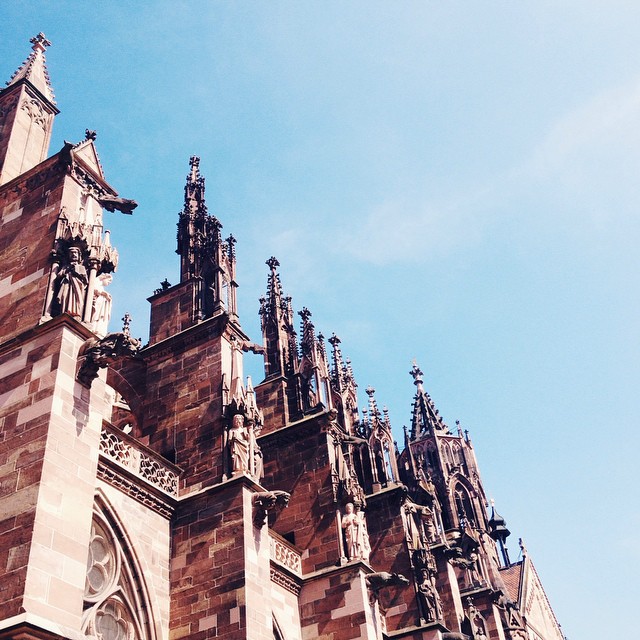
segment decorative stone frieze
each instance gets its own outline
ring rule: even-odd
[[[298,582],[276,568],[272,567],[270,571],[270,575],[271,581],[293,594],[297,597],[300,594],[301,586]]]

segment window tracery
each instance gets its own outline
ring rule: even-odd
[[[120,542],[123,538],[115,533],[114,529],[101,513],[94,511],[88,555],[84,597],[83,628],[86,635],[101,640],[152,640],[147,615],[148,608],[142,599],[143,592],[131,560]]]

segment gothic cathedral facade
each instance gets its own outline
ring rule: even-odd
[[[411,425],[398,448],[386,412],[378,409],[373,388],[366,389],[367,406],[359,407],[354,374],[335,334],[326,341],[316,330],[306,307],[295,318],[291,298],[284,294],[275,257],[267,260],[267,289],[259,304],[263,338],[257,345],[243,332],[237,312],[235,238],[223,238],[221,222],[207,211],[198,157],[191,158],[178,226],[179,283],[164,282],[151,296],[150,341],[144,346],[130,335],[127,321],[121,331],[108,332],[111,298],[108,289],[119,256],[103,226],[103,214],[131,213],[137,203],[121,197],[107,181],[97,155],[93,131],[49,157],[49,140],[57,108],[45,62],[46,38],[41,34],[32,39],[32,51],[0,93],[0,638],[132,640],[226,639],[267,640],[411,639],[416,640],[562,640],[562,634],[526,548],[516,563],[508,558],[506,523],[487,502],[471,439],[458,428],[449,429],[434,406],[417,365],[410,371],[415,387]],[[243,354],[249,350],[264,356],[265,379],[254,387],[243,375]]]

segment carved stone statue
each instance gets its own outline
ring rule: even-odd
[[[348,558],[351,560],[356,559],[369,560],[370,552],[370,546],[368,533],[364,514],[361,510],[355,511],[353,503],[348,503],[345,507],[345,513],[342,518],[342,527],[345,533],[346,550]]]
[[[104,335],[106,333],[111,314],[112,297],[105,289],[113,280],[111,273],[104,273],[97,277],[95,284],[91,320],[93,328],[96,333]]]
[[[82,317],[88,281],[86,269],[82,262],[81,250],[76,247],[70,247],[67,252],[67,262],[59,269],[54,282],[54,316],[66,312],[74,316]]]
[[[231,426],[228,431],[227,445],[231,461],[231,472],[233,476],[244,472],[252,472],[249,466],[250,444],[250,436],[245,424],[245,420],[244,416],[240,414],[233,415]]]
[[[423,525],[426,538],[429,543],[433,543],[436,539],[437,535],[437,530],[433,513],[428,507],[420,506],[416,511]]]
[[[439,595],[435,585],[435,576],[426,570],[421,570],[417,587],[417,591],[418,599],[422,616],[426,622],[432,622],[442,618],[442,607]]]
[[[486,633],[485,620],[470,598],[468,598],[468,618],[471,624],[471,627],[473,640],[487,640],[488,637]]]
[[[364,512],[358,510],[356,513],[359,521],[359,526],[358,531],[360,539],[359,543],[360,547],[361,558],[367,562],[369,561],[371,549],[366,521],[365,519]]]

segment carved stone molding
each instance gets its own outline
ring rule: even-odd
[[[147,507],[159,514],[168,519],[172,516],[174,509],[173,505],[161,499],[143,486],[126,477],[109,466],[102,461],[99,461],[97,477],[115,487]]]
[[[270,569],[270,577],[272,582],[280,586],[294,595],[299,596],[301,589],[301,585],[297,581],[273,567]]]

